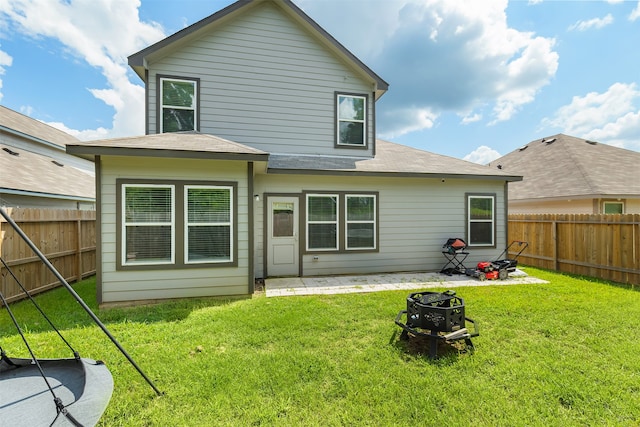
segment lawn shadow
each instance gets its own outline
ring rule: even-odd
[[[431,339],[429,337],[409,335],[405,336],[397,331],[394,331],[388,343],[396,348],[401,355],[408,356],[412,358],[428,360],[431,363],[439,365],[450,365],[456,363],[461,355],[469,354],[473,354],[473,349],[468,347],[463,340],[450,342],[441,339],[437,339],[437,348],[436,357],[432,358],[430,354]]]
[[[89,279],[81,282],[72,284],[72,288],[95,315],[108,328],[109,324],[128,323],[157,323],[182,321],[195,311],[206,308],[232,304],[252,298],[249,296],[227,297],[206,297],[142,301],[119,306],[115,305],[99,307],[97,302],[95,280]],[[63,286],[40,293],[32,297],[46,317],[42,315],[30,299],[25,299],[8,304],[22,329],[31,333],[48,332],[54,330],[46,318],[59,330],[71,329],[92,326],[95,322],[68,290]],[[0,337],[13,335],[19,333],[8,316],[1,316],[0,321]]]

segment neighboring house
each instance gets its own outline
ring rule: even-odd
[[[505,248],[507,232],[507,183],[522,178],[479,165],[375,139],[375,101],[387,91],[387,84],[288,0],[249,0],[238,2],[129,57],[129,63],[146,84],[146,136],[88,142],[67,146],[67,152],[96,160],[99,227],[98,298],[101,303],[210,295],[244,295],[254,293],[254,278],[440,270],[445,263],[441,248],[449,237],[463,237],[473,246],[469,262],[494,258]]]
[[[95,201],[94,162],[65,153],[65,144],[76,144],[80,141],[72,136],[39,121],[28,117],[0,105],[0,206],[7,207],[75,209],[94,209]]]
[[[640,213],[640,153],[574,137],[560,134],[532,141],[524,146],[490,163],[494,170],[512,174],[523,175],[523,180],[509,185],[509,213],[554,213],[593,214]]]

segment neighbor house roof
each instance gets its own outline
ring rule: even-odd
[[[0,171],[2,171],[0,182],[0,193],[7,193],[46,197],[71,199],[76,200],[91,200],[95,199],[94,177],[88,173],[44,155],[0,144]]]
[[[504,156],[490,163],[494,171],[523,175],[523,180],[509,186],[509,200],[585,198],[620,197],[640,197],[640,153],[562,134],[557,135],[535,140]]]
[[[376,140],[376,154],[374,158],[357,158],[353,157],[284,155],[272,154],[269,159],[268,173],[292,173],[338,175],[370,175],[416,177],[459,178],[482,179],[495,179],[509,181],[517,181],[523,178],[518,173],[510,174],[482,165],[417,149],[399,144],[381,140]]]
[[[211,135],[194,132],[176,132],[101,140],[82,142],[67,145],[67,152],[85,158],[92,159],[98,155],[136,156],[211,159],[257,161],[267,161],[268,153],[248,146]]]
[[[363,75],[367,76],[375,85],[376,99],[380,97],[388,88],[388,84],[327,32],[290,0],[239,0],[225,8],[152,45],[130,56],[128,60],[129,64],[140,77],[145,81],[145,70],[148,59],[161,57],[174,46],[200,37],[205,33],[210,31],[227,22],[234,17],[259,4],[268,1],[277,5],[286,13],[313,34],[319,42],[340,57]]]
[[[63,147],[69,143],[76,143],[78,139],[60,130],[34,119],[0,105],[0,130],[9,133],[28,139],[49,145],[54,144],[58,148]]]

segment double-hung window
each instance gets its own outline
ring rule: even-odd
[[[157,185],[147,184],[139,186],[124,184],[122,193],[123,219],[123,237],[122,242],[123,248],[124,264],[143,264],[147,265],[173,263],[175,256],[175,243],[174,239],[175,219],[175,187],[171,185]]]
[[[338,234],[339,230],[338,225],[338,195],[312,194],[307,194],[307,250],[338,250]]]
[[[346,195],[346,250],[376,249],[376,197],[373,195]]]
[[[186,186],[185,220],[185,259],[187,263],[226,262],[230,261],[233,250],[233,224],[232,188],[219,186]]]
[[[338,146],[355,147],[366,147],[366,135],[367,97],[362,95],[336,94],[336,142]]]
[[[468,241],[469,245],[478,246],[495,246],[495,195],[467,195],[467,221]]]
[[[161,133],[169,132],[192,131],[198,129],[198,113],[197,109],[198,103],[198,80],[159,77],[159,86],[160,112],[159,117]]]
[[[310,252],[325,251],[337,252],[358,251],[376,251],[378,243],[377,210],[377,194],[341,193],[332,194],[306,194],[306,250]]]
[[[236,185],[232,183],[218,183],[184,182],[166,183],[150,181],[141,184],[133,180],[118,180],[119,242],[118,268],[166,265],[167,268],[176,266],[181,267],[211,265],[224,266],[235,265],[237,257],[236,230]]]

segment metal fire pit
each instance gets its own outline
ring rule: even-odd
[[[436,358],[438,341],[442,340],[450,343],[455,341],[464,340],[467,348],[472,351],[474,348],[470,338],[479,335],[478,326],[473,320],[465,316],[465,309],[464,300],[456,295],[455,291],[450,290],[443,292],[421,292],[411,293],[407,298],[407,309],[399,312],[394,322],[403,329],[400,339],[408,339],[412,336],[420,336],[429,338],[430,344],[430,358]],[[467,321],[473,325],[474,332],[470,332],[466,326]],[[406,323],[402,323],[402,318],[406,316]]]

